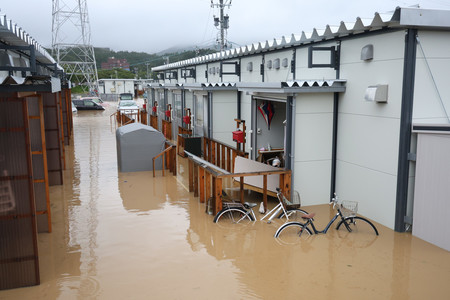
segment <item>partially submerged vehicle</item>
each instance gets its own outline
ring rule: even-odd
[[[118,107],[118,111],[119,111],[124,114],[128,114],[137,113],[139,109],[139,107],[135,100],[120,100],[119,103]]]
[[[72,101],[75,106],[77,110],[103,110],[105,109],[102,105],[97,103],[92,99],[91,98],[93,97],[86,97],[84,98],[73,100]]]

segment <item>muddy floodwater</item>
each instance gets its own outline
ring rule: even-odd
[[[398,233],[377,224],[381,236],[360,237],[332,229],[325,235],[318,235],[302,241],[292,240],[286,242],[275,239],[273,235],[282,221],[277,220],[270,224],[260,221],[230,229],[213,223],[213,216],[205,213],[205,206],[187,190],[187,162],[179,157],[177,176],[159,171],[154,179],[151,172],[119,173],[117,167],[115,132],[110,125],[110,115],[116,108],[112,104],[104,112],[80,111],[74,117],[73,145],[66,147],[66,167],[63,186],[53,186],[50,190],[53,232],[38,234],[41,282],[40,286],[0,291],[0,299],[450,299],[450,253],[414,237],[408,233]],[[316,211],[315,223],[321,230],[334,214],[328,205],[302,207],[308,211]],[[260,194],[250,194],[252,198],[263,199]],[[272,198],[269,205],[274,206],[277,202]]]

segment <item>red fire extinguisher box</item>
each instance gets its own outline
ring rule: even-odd
[[[240,130],[237,130],[232,132],[233,136],[233,141],[240,143],[243,143],[244,141],[244,132]]]

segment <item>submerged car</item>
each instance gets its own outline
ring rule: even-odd
[[[98,97],[83,97],[79,100],[91,100],[97,104],[102,106],[104,107],[108,105]]]
[[[105,108],[88,97],[87,98],[83,98],[74,100],[72,101],[75,106],[77,109],[78,110],[104,110]]]
[[[120,100],[119,103],[118,107],[118,111],[125,114],[137,113],[139,110],[138,104],[133,100]]]

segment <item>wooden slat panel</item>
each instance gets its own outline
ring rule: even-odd
[[[200,203],[205,203],[205,171],[203,167],[199,167],[199,193]]]

